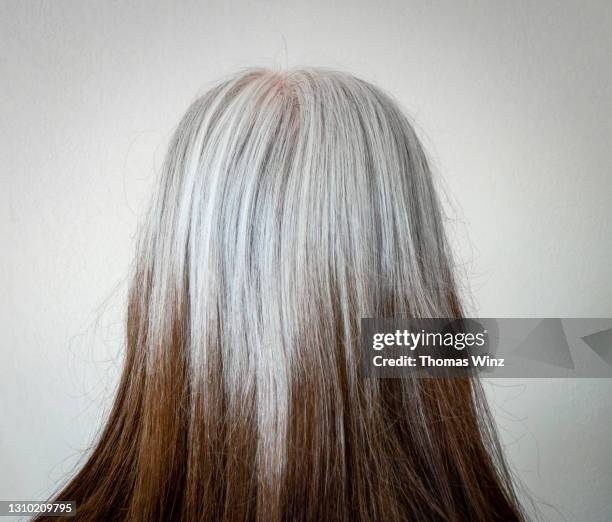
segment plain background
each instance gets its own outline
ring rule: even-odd
[[[42,500],[62,481],[94,438],[112,395],[121,361],[125,286],[137,229],[171,131],[190,102],[222,76],[248,66],[321,65],[350,71],[388,90],[411,115],[446,194],[445,203],[461,272],[469,283],[474,314],[484,317],[612,317],[612,85],[612,2],[445,2],[361,1],[253,2],[55,1],[1,1],[0,6],[0,163],[1,167],[0,352],[0,499]],[[545,520],[603,521],[612,519],[612,380],[508,381],[487,385],[510,463],[535,498]]]

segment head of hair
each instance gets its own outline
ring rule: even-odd
[[[157,192],[139,240],[127,313],[127,348],[124,368],[112,411],[89,458],[56,498],[76,501],[79,520],[151,520],[290,521],[520,520],[524,519],[477,378],[364,378],[359,371],[360,317],[462,317],[462,311],[436,193],[426,155],[409,121],[390,97],[365,81],[343,73],[317,69],[295,70],[281,73],[258,69],[242,72],[215,86],[191,105],[172,137]]]

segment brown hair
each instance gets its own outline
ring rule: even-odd
[[[126,361],[112,412],[87,462],[56,498],[76,501],[78,520],[294,521],[517,520],[523,518],[478,379],[364,378],[359,371],[359,317],[458,317],[462,315],[438,204],[427,160],[411,125],[389,97],[370,84],[346,74],[319,70],[298,70],[283,74],[253,69],[225,81],[196,101],[185,115],[171,143],[158,192],[139,245],[128,308]]]

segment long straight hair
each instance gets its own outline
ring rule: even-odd
[[[158,191],[139,242],[127,313],[127,355],[114,406],[99,440],[82,469],[55,498],[76,501],[78,520],[293,521],[460,521],[524,520],[478,379],[373,379],[359,375],[360,317],[461,317],[462,313],[440,211],[425,153],[411,125],[391,98],[370,84],[345,73],[314,69],[279,72],[249,70],[224,81],[199,98],[188,110],[171,140]]]

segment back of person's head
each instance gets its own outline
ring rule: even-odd
[[[296,521],[519,520],[522,516],[477,379],[470,378],[380,379],[362,377],[359,362],[360,317],[460,317],[462,313],[439,208],[426,156],[408,120],[389,97],[368,83],[343,73],[309,69],[278,73],[262,70],[246,71],[214,87],[193,104],[181,122],[170,145],[159,188],[139,244],[128,308],[126,361],[113,411],[91,456],[57,498],[77,501],[78,520]]]

